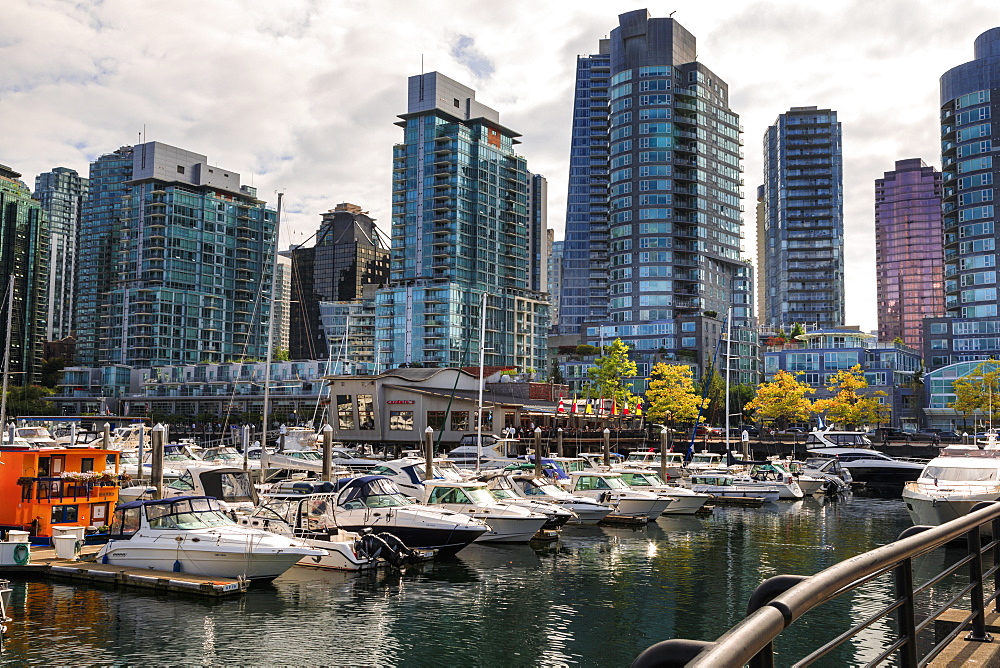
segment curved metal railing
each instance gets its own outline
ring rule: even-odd
[[[812,576],[778,575],[763,582],[752,594],[745,619],[713,642],[674,639],[661,642],[648,648],[633,661],[632,668],[668,668],[684,666],[691,668],[714,668],[749,665],[753,668],[769,668],[774,666],[773,640],[806,613],[885,574],[894,574],[895,599],[872,615],[796,662],[796,666],[810,665],[880,620],[894,613],[897,636],[881,654],[867,664],[876,666],[898,652],[897,663],[904,668],[915,668],[926,664],[936,656],[966,627],[972,625],[966,640],[990,641],[985,624],[985,607],[997,600],[1000,581],[1000,502],[979,503],[968,515],[936,527],[916,526],[904,531],[897,541],[845,560]],[[969,545],[966,556],[915,588],[913,583],[912,560],[963,537]],[[915,597],[964,567],[968,570],[968,584],[924,619],[917,621],[915,611]],[[968,595],[971,611],[953,630],[919,658],[917,636],[943,613]],[[992,523],[992,542],[981,544],[981,526]],[[992,551],[993,567],[983,573],[982,556]],[[994,594],[985,598],[984,580],[994,577]]]

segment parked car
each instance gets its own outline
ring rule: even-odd
[[[696,427],[696,435],[701,436],[720,436],[724,434],[724,431],[722,427],[715,427],[701,424]]]
[[[932,429],[915,432],[914,436],[914,440],[927,441],[934,441],[936,438],[940,443],[959,442],[963,439],[959,433],[952,431],[944,431]]]
[[[801,434],[806,433],[805,429],[798,427],[791,427],[786,429],[779,432],[779,433],[790,434]]]

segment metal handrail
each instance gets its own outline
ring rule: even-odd
[[[992,549],[995,561],[1000,561],[1000,502],[978,503],[969,514],[936,527],[914,527],[903,532],[899,540],[845,560],[812,576],[778,575],[764,582],[752,596],[746,618],[715,641],[668,640],[649,647],[632,662],[633,668],[684,666],[696,668],[717,668],[721,666],[773,666],[773,641],[783,631],[809,611],[881,575],[894,572],[896,584],[896,598],[882,613],[898,612],[900,636],[878,661],[900,650],[900,665],[917,667],[915,634],[943,611],[937,611],[917,625],[914,619],[914,590],[912,579],[912,560],[958,539],[967,538],[970,553],[947,571],[953,572],[964,565],[968,565],[970,583],[961,596],[971,593],[971,615],[948,636],[954,638],[971,621],[970,640],[987,640],[984,602],[993,602],[997,595],[986,598],[983,589],[984,578],[991,576],[1000,579],[996,566],[983,574],[981,554]],[[802,662],[817,658],[862,630],[856,626],[812,653]],[[981,548],[980,526],[993,522],[993,541]],[[923,664],[942,650],[947,643],[941,641],[918,664]]]

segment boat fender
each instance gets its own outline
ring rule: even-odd
[[[29,563],[30,559],[30,551],[27,544],[19,544],[14,547],[13,556],[16,565],[25,565]]]

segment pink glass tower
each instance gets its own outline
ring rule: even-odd
[[[941,172],[925,164],[921,158],[897,160],[894,171],[885,172],[884,178],[875,180],[875,227],[879,340],[890,341],[898,337],[906,344],[918,349],[922,348],[924,318],[944,316],[944,302],[942,225],[941,201],[942,187]]]

